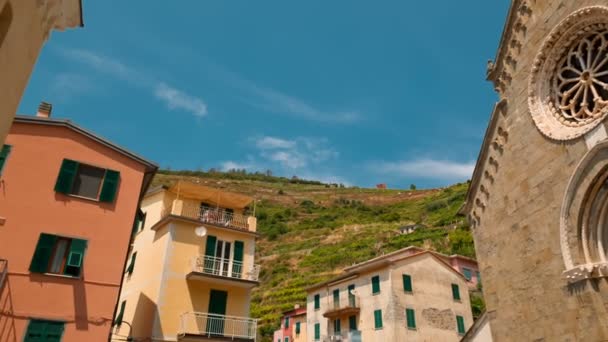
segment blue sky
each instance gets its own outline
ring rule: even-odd
[[[166,167],[174,169],[245,168],[251,171],[271,169],[276,174],[365,186],[386,182],[391,188],[408,187],[412,182],[420,187],[442,186],[470,178],[493,104],[497,98],[485,76],[486,61],[494,58],[508,8],[509,0],[433,1],[402,1],[309,0],[300,2],[274,1],[146,1],[84,0],[85,28],[53,33],[41,54],[19,108],[19,114],[34,114],[41,99],[54,104],[53,117],[67,118]]]

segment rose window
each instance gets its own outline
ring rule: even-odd
[[[602,115],[608,104],[608,31],[603,31],[589,33],[572,45],[559,63],[554,80],[554,101],[559,113],[567,120],[563,123],[579,125],[595,119]]]

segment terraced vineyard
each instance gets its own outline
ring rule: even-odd
[[[260,278],[262,284],[253,291],[251,315],[260,319],[260,330],[264,341],[271,341],[272,332],[278,328],[281,312],[293,308],[294,304],[304,304],[306,297],[304,289],[308,286],[336,275],[342,268],[411,245],[421,246],[449,254],[455,253],[475,257],[472,237],[464,220],[456,213],[463,203],[468,186],[467,182],[441,189],[423,190],[396,190],[355,188],[260,175],[250,177],[241,173],[230,174],[186,171],[163,171],[155,178],[155,183],[168,184],[178,179],[186,179],[250,195],[258,200],[255,211],[261,236],[257,243],[256,260],[262,267]],[[399,234],[398,227],[414,223],[419,224],[423,227],[408,235]],[[480,298],[476,298],[475,310],[481,310]]]

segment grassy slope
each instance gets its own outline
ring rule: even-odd
[[[228,179],[220,174],[200,173],[198,178],[192,173],[186,176],[159,174],[154,182],[167,184],[179,178],[197,180],[203,184],[222,187],[229,190],[248,194],[260,200],[257,204],[258,230],[262,235],[257,244],[256,259],[262,266],[261,285],[253,291],[251,315],[260,319],[260,327],[264,340],[270,340],[273,331],[278,328],[280,312],[293,308],[293,304],[304,304],[306,295],[304,288],[317,282],[325,280],[337,274],[343,267],[411,245],[424,246],[447,254],[456,253],[474,257],[472,237],[462,218],[455,215],[463,202],[468,184],[459,184],[443,189],[414,191],[328,187],[324,185],[291,183],[286,179],[267,178],[262,180]],[[408,235],[399,235],[397,230],[402,224],[420,223],[426,227]]]

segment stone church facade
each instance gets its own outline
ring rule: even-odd
[[[487,309],[487,317],[495,341],[608,341],[608,127],[608,0],[513,0],[495,61],[488,64],[488,78],[494,85],[499,97],[490,120],[463,211],[468,217],[474,235]]]

